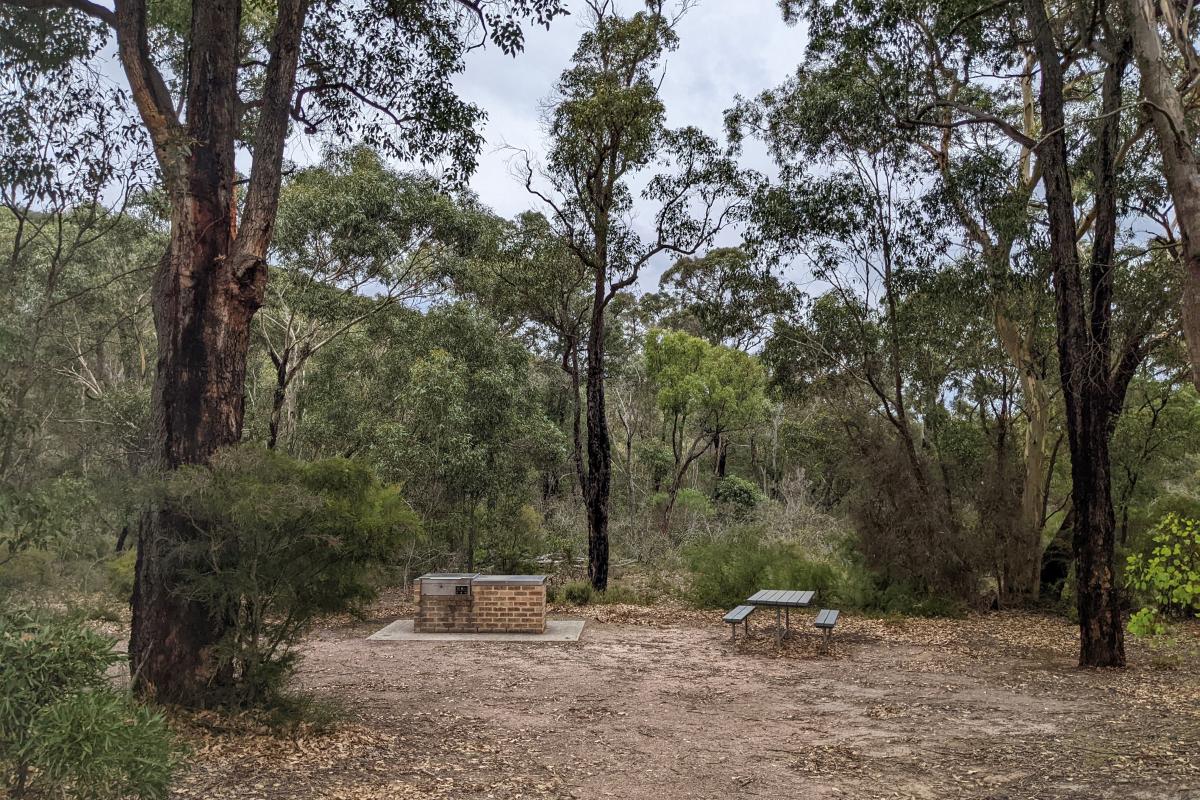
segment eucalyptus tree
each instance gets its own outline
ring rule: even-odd
[[[712,139],[695,128],[668,129],[659,92],[661,58],[678,44],[675,26],[679,17],[666,14],[662,0],[649,1],[646,10],[623,18],[611,0],[590,0],[591,26],[582,36],[569,68],[562,73],[552,98],[548,126],[550,148],[544,170],[536,170],[525,160],[525,187],[549,209],[554,223],[590,279],[590,311],[587,324],[585,393],[587,430],[585,493],[589,532],[589,576],[594,587],[603,591],[608,581],[608,523],[611,486],[611,445],[605,393],[606,323],[612,301],[637,281],[643,267],[661,253],[695,254],[737,215],[748,179]],[[635,202],[631,182],[637,177],[649,177],[641,199],[653,209],[648,237],[640,234],[630,217]],[[655,166],[664,171],[645,176]]]
[[[786,283],[769,269],[757,264],[749,251],[743,247],[713,248],[699,258],[679,258],[660,278],[660,291],[668,308],[661,323],[701,336],[710,342],[750,352],[759,348],[769,335],[776,320],[787,318],[798,309],[799,299],[795,287]]]
[[[661,528],[664,535],[669,531],[671,513],[690,467],[710,449],[718,445],[724,435],[751,427],[765,418],[768,408],[765,392],[765,373],[757,359],[739,350],[712,344],[681,331],[652,330],[645,339],[645,356],[648,376],[657,389],[657,403],[667,429],[674,462],[666,489],[666,497],[661,516]]]
[[[581,496],[588,490],[583,452],[581,381],[581,350],[587,334],[590,311],[588,288],[590,271],[572,252],[567,241],[542,213],[527,212],[510,221],[495,220],[490,233],[482,236],[471,257],[456,261],[450,274],[452,290],[485,308],[512,332],[520,332],[529,340],[533,349],[557,364],[565,379],[565,387],[554,395],[558,422],[571,431],[573,468]]]
[[[784,160],[833,156],[838,147],[871,151],[888,141],[900,148],[917,184],[928,188],[933,212],[961,230],[957,244],[982,265],[977,278],[987,294],[980,298],[993,322],[996,337],[1021,378],[1024,443],[1019,538],[1001,581],[1006,601],[1028,599],[1036,593],[1045,467],[1052,413],[1053,364],[1044,341],[1049,308],[1046,267],[1028,250],[1034,215],[1031,199],[1041,173],[1034,145],[1037,134],[1028,43],[1001,4],[968,3],[885,3],[874,6],[788,2],[783,5],[788,19],[804,18],[810,25],[809,59],[786,84],[733,111],[731,121],[754,121]]]
[[[423,318],[422,346],[417,349],[382,435],[385,451],[378,454],[384,473],[403,482],[411,500],[433,528],[457,545],[461,565],[470,571],[476,568],[481,529],[513,525],[518,508],[529,498],[536,468],[556,456],[560,443],[558,433],[545,414],[535,390],[532,358],[519,342],[504,334],[486,312],[463,303],[435,308]]]
[[[34,542],[70,552],[95,554],[112,547],[111,531],[124,529],[130,505],[127,483],[147,459],[145,396],[152,375],[147,356],[155,348],[145,285],[163,241],[150,213],[127,214],[128,205],[140,196],[150,175],[143,165],[144,142],[133,133],[116,91],[95,71],[73,65],[69,74],[88,90],[77,94],[62,91],[62,84],[29,65],[6,62],[0,73],[0,299],[0,529],[0,548],[12,552]]]
[[[802,71],[797,82],[820,102],[805,107],[829,110],[839,129],[855,114],[837,114],[837,99],[851,97],[848,107],[879,124],[852,128],[868,138],[879,130],[931,155],[935,163],[950,161],[951,170],[938,169],[950,202],[999,212],[1003,226],[988,222],[997,267],[1011,250],[1012,239],[996,234],[1015,229],[1034,259],[1044,258],[1054,282],[1059,380],[1063,388],[1072,461],[1075,541],[1082,636],[1081,663],[1098,665],[1124,662],[1114,574],[1107,440],[1133,370],[1161,339],[1161,307],[1126,328],[1115,346],[1112,338],[1113,257],[1127,258],[1117,237],[1122,203],[1152,202],[1156,192],[1139,184],[1137,149],[1146,128],[1122,123],[1121,82],[1129,48],[1103,6],[1094,14],[1072,5],[1048,22],[1045,7],[987,3],[854,5],[787,2],[785,14],[810,21],[817,57],[830,56],[829,80],[810,84]],[[977,203],[969,192],[956,201],[955,193],[971,173],[954,168],[963,146],[974,160],[1006,154],[1015,169],[999,204]],[[862,82],[839,56],[843,42],[858,50],[852,61],[869,67]],[[1086,175],[1092,202],[1077,214],[1072,188]],[[959,213],[959,222],[981,251],[986,240],[972,232],[972,217]],[[1030,192],[1041,184],[1050,211],[1043,217]],[[1037,234],[1044,219],[1050,228],[1050,247],[1044,250]],[[1082,278],[1079,249],[1090,250],[1090,267]],[[1061,92],[1065,73],[1073,85],[1089,91]],[[954,138],[964,130],[973,133],[968,139]],[[1064,125],[1071,129],[1069,153]],[[1040,91],[1032,91],[1040,73]]]
[[[271,449],[287,434],[288,408],[295,408],[294,382],[312,356],[368,318],[394,304],[416,300],[442,288],[452,260],[465,257],[475,240],[481,216],[470,197],[451,198],[431,175],[420,173],[401,174],[386,167],[376,152],[362,147],[327,154],[322,164],[299,171],[287,179],[281,195],[277,230],[270,255],[279,267],[269,287],[264,308],[257,314],[258,332],[275,371],[266,445]],[[349,295],[368,295],[370,303],[347,302]]]
[[[1168,227],[1164,239],[1175,250],[1182,268],[1182,327],[1189,351],[1193,385],[1200,391],[1200,159],[1196,151],[1197,122],[1195,111],[1197,93],[1200,89],[1200,60],[1192,6],[1153,2],[1149,0],[1125,0],[1122,4],[1129,29],[1130,41],[1141,78],[1142,101],[1156,134],[1161,155],[1162,169],[1173,202],[1177,242]]]
[[[1121,666],[1126,662],[1115,564],[1115,523],[1111,491],[1109,442],[1133,369],[1122,361],[1112,368],[1111,315],[1119,214],[1117,188],[1124,78],[1131,54],[1127,36],[1118,31],[1080,30],[1052,22],[1043,0],[1025,0],[1024,9],[1041,73],[1038,97],[1044,134],[1040,144],[1050,240],[1049,255],[1054,275],[1060,371],[1065,407],[1072,476],[1072,504],[1075,517],[1074,548],[1081,636],[1080,664],[1090,666]],[[1066,134],[1067,118],[1066,86],[1068,69],[1080,59],[1073,42],[1102,34],[1106,58],[1101,61],[1100,120],[1094,125],[1095,161],[1089,178],[1094,192],[1095,218],[1090,260],[1084,263],[1077,247],[1075,193]]]
[[[470,171],[481,139],[475,127],[483,112],[456,97],[452,83],[467,50],[488,38],[510,54],[523,47],[522,24],[530,20],[545,24],[562,11],[558,0],[430,0],[342,2],[287,0],[265,5],[216,0],[161,4],[138,0],[114,0],[112,7],[93,0],[3,0],[0,4],[0,60],[48,78],[68,94],[89,91],[71,78],[78,65],[98,65],[113,40],[129,98],[151,143],[168,200],[171,234],[155,279],[153,298],[158,346],[154,406],[158,464],[166,469],[207,461],[216,450],[239,440],[244,416],[244,386],[253,315],[263,303],[286,144],[292,132],[362,140],[401,160],[444,158],[452,175]],[[222,636],[222,615],[202,602],[186,600],[171,590],[177,576],[164,555],[171,542],[191,536],[187,524],[159,507],[147,514],[140,539],[130,650],[137,684],[165,700],[200,704],[211,684],[223,682],[209,653]],[[235,163],[239,152],[248,157],[249,178],[239,179]]]

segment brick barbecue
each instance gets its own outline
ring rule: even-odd
[[[545,629],[546,575],[482,575],[474,573],[430,573],[414,581],[418,598],[418,610],[413,629],[419,633],[543,633]]]

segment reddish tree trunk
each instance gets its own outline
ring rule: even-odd
[[[240,441],[244,411],[244,386],[252,316],[263,301],[266,283],[265,255],[273,229],[281,178],[281,165],[300,42],[309,0],[280,0],[255,136],[254,159],[240,232],[235,230],[236,211],[234,154],[240,101],[237,92],[241,6],[239,0],[193,2],[190,34],[186,122],[179,121],[164,82],[149,57],[144,1],[118,2],[115,20],[121,60],[142,119],[154,142],[171,203],[171,239],[154,281],[153,305],[158,341],[157,371],[152,401],[159,468],[166,470],[207,462],[218,449]],[[213,648],[223,633],[224,612],[181,597],[179,565],[172,551],[195,534],[194,527],[162,507],[146,512],[140,529],[130,644],[131,665],[138,688],[168,702],[203,704],[213,683],[222,680]]]
[[[266,277],[265,267],[238,276],[232,252],[234,237],[234,150],[239,2],[196,4],[191,25],[192,47],[207,53],[202,65],[194,65],[190,81],[188,130],[193,142],[182,167],[184,177],[172,187],[171,242],[155,277],[153,305],[158,342],[157,372],[153,396],[153,416],[159,448],[158,463],[163,470],[207,462],[214,452],[240,440],[244,410],[244,384],[251,318],[262,301]],[[144,517],[137,563],[130,649],[136,680],[165,700],[198,703],[207,687],[218,677],[212,649],[222,634],[221,611],[179,597],[172,548],[195,534],[189,524],[159,507]]]

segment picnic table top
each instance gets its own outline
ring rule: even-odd
[[[764,589],[757,592],[746,600],[747,604],[767,606],[807,607],[815,596],[815,591],[799,590],[774,590]]]

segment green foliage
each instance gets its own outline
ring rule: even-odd
[[[399,173],[389,169],[380,154],[364,146],[328,150],[320,164],[291,175],[282,191],[273,247],[292,275],[301,275],[339,288],[376,281],[387,296],[398,283],[421,289],[438,277],[432,270],[443,250],[451,254],[466,250],[473,242],[477,231],[475,216],[458,198],[446,193],[432,176],[422,173]]]
[[[1148,506],[1146,513],[1153,514],[1156,521],[1169,514],[1188,519],[1200,519],[1200,454],[1193,453],[1173,464],[1172,475],[1157,486],[1157,495]]]
[[[737,476],[728,476],[718,480],[714,488],[713,497],[719,509],[737,518],[745,518],[751,515],[757,505],[765,499],[757,484]]]
[[[573,581],[564,585],[561,591],[563,600],[567,603],[573,605],[585,605],[591,602],[593,597],[593,588],[589,582],[585,581]]]
[[[180,469],[165,481],[162,500],[167,510],[187,518],[199,535],[173,554],[186,578],[177,591],[216,610],[227,624],[217,654],[233,674],[226,701],[247,704],[269,701],[278,696],[296,661],[296,645],[318,615],[356,610],[376,593],[369,579],[373,569],[396,560],[404,546],[420,535],[419,521],[395,488],[381,484],[365,466],[341,458],[305,463],[267,450],[246,447],[220,452],[208,466]]]
[[[674,463],[674,456],[670,446],[659,439],[642,439],[637,443],[635,455],[638,461],[646,471],[652,483],[658,485],[670,479]]]
[[[964,616],[965,609],[961,600],[923,588],[913,581],[890,579],[870,571],[857,561],[853,560],[845,571],[842,587],[843,604],[866,612],[926,617],[947,617],[956,618]]]
[[[759,361],[747,353],[707,342],[681,331],[652,330],[645,341],[645,357],[649,375],[658,387],[658,404],[663,413],[679,420],[679,429],[690,423],[701,436],[749,427],[766,416],[765,374]]]
[[[830,603],[838,597],[838,574],[830,564],[809,559],[799,546],[785,541],[769,541],[761,527],[745,526],[690,547],[684,554],[690,573],[689,598],[700,607],[729,608],[741,603],[754,592],[764,588],[783,588],[816,591],[818,603]]]
[[[132,596],[134,586],[137,555],[136,549],[130,549],[105,561],[105,569],[112,594],[121,601],[128,602]]]
[[[610,581],[609,585],[604,591],[594,593],[591,602],[601,605],[621,604],[638,605],[653,605],[656,596],[651,592],[638,590],[623,584]]]
[[[700,490],[689,488],[683,488],[676,493],[673,509],[687,517],[694,517],[703,518],[709,516],[712,510],[712,504],[709,496]],[[671,497],[668,493],[656,493],[650,497],[650,506],[660,513],[665,509]]]
[[[1200,611],[1200,520],[1182,518],[1175,514],[1167,514],[1153,531],[1145,552],[1131,554],[1127,561],[1125,575],[1126,583],[1145,600],[1151,610],[1174,616],[1193,615]]]
[[[479,559],[480,565],[496,574],[518,574],[536,571],[535,557],[542,555],[544,540],[542,534],[543,518],[537,509],[526,503],[516,508],[505,507],[486,514],[482,527]]]
[[[78,523],[93,512],[90,506],[98,499],[94,495],[94,488],[77,476],[67,475],[40,482],[25,490],[6,490],[0,486],[0,564],[22,551],[34,549],[48,549],[67,554],[92,554],[86,552],[89,542],[78,542]]]
[[[713,344],[723,344],[742,350],[752,349],[769,336],[774,319],[788,315],[796,310],[798,298],[795,288],[755,263],[750,253],[745,248],[714,248],[700,258],[682,257],[660,277],[664,301],[670,302],[672,308],[663,321],[665,326],[685,331],[703,338]]]
[[[61,563],[54,553],[43,550],[25,550],[5,558],[0,565],[0,597],[11,591],[25,591],[38,587],[52,586],[61,569]]]
[[[38,781],[62,787],[65,794],[90,800],[117,799],[133,795],[147,799],[166,796],[175,760],[168,729],[160,713],[133,703],[128,698],[112,691],[85,691],[72,696],[70,702],[55,702],[36,718],[31,730],[31,746],[27,751],[30,762],[38,772]]]
[[[1168,626],[1155,609],[1151,608],[1143,608],[1130,616],[1128,623],[1128,631],[1133,635],[1139,637],[1149,637],[1165,635],[1168,631]]]
[[[165,797],[177,754],[162,715],[135,703],[129,695],[114,688],[106,672],[123,658],[113,649],[115,642],[67,619],[35,616],[22,610],[0,614],[0,764],[15,798],[31,793],[84,800],[107,800],[134,796],[148,799]]]
[[[530,356],[515,340],[502,335],[488,315],[461,303],[433,310],[424,321],[425,342],[407,369],[406,382],[398,396],[390,390],[393,417],[384,424],[379,441],[386,446],[376,454],[387,477],[402,483],[410,500],[428,522],[430,531],[466,567],[484,536],[492,537],[492,546],[505,550],[503,527],[525,502],[535,467],[557,461],[562,451],[561,433],[550,424],[536,394]],[[501,560],[520,554],[497,552]]]

